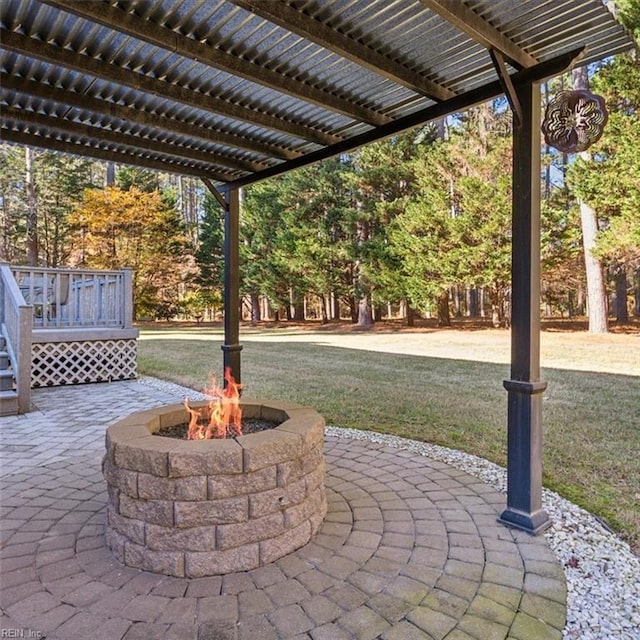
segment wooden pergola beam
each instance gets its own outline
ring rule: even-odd
[[[469,8],[460,0],[420,0],[425,6],[445,19],[458,29],[489,50],[493,49],[499,52],[512,63],[515,68],[522,69],[536,65],[539,61],[524,50]]]
[[[91,157],[100,160],[135,166],[165,172],[192,176],[200,178],[205,176],[215,181],[222,181],[229,178],[217,173],[185,165],[162,161],[157,159],[131,155],[91,146],[80,143],[56,139],[49,136],[43,136],[10,129],[2,128],[1,133],[2,141],[45,149],[78,156]]]
[[[292,78],[193,39],[107,4],[80,2],[76,0],[43,0],[44,4],[48,4],[78,16],[104,25],[137,39],[171,51],[201,63],[311,103],[326,109],[340,113],[354,119],[376,126],[390,122],[390,118],[376,111],[367,108],[329,92],[299,81]]]
[[[309,126],[250,108],[241,106],[217,97],[201,93],[110,64],[106,62],[28,37],[6,29],[0,29],[0,38],[3,48],[90,75],[157,96],[164,96],[169,99],[198,109],[202,109],[234,119],[246,122],[322,145],[334,144],[342,138],[320,131]]]
[[[295,169],[347,152],[376,140],[391,136],[416,126],[424,124],[451,113],[463,110],[499,96],[503,93],[503,81],[496,80],[445,102],[432,105],[370,132],[363,133],[336,144],[305,155],[299,158],[279,164],[252,175],[232,182],[228,188],[243,187],[270,177],[274,177]],[[584,55],[585,49],[583,47],[559,55],[555,58],[542,62],[535,66],[513,74],[510,78],[513,84],[520,83],[539,82],[563,72],[570,68]]]
[[[67,119],[28,111],[14,107],[5,107],[2,112],[5,119],[23,123],[28,125],[41,126],[73,136],[87,138],[101,142],[127,146],[133,153],[146,152],[151,152],[187,160],[194,160],[206,164],[220,165],[244,172],[250,172],[266,166],[213,153],[189,148],[129,134],[105,130],[94,126],[72,121]],[[231,172],[225,179],[229,180],[233,178]],[[226,175],[221,170],[219,175]]]
[[[454,92],[420,74],[414,72],[370,48],[329,27],[279,0],[229,0],[233,3],[315,43],[328,50],[333,51],[355,63],[423,95],[427,96],[437,101],[443,101],[456,96]]]
[[[226,210],[227,204],[224,196],[215,186],[210,179],[204,177],[200,179],[209,191],[214,197],[217,201],[221,208]]]
[[[517,93],[514,87],[505,65],[504,59],[500,51],[492,49],[489,52],[500,82],[513,114],[513,124],[515,128],[521,125],[523,117],[522,110]]]
[[[0,89],[11,90],[24,95],[50,100],[95,114],[151,128],[164,132],[169,132],[231,147],[251,151],[269,157],[274,157],[289,160],[300,156],[301,152],[220,131],[171,118],[139,109],[110,102],[54,86],[43,84],[3,72],[0,76]]]

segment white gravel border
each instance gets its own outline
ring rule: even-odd
[[[563,640],[640,640],[640,558],[632,553],[630,546],[608,529],[593,515],[550,490],[543,489],[543,506],[552,520],[552,526],[543,533],[564,570],[567,584],[567,622],[563,636]],[[373,432],[328,426],[325,433],[330,436],[370,441],[405,450],[447,463],[480,479],[501,492],[506,494],[506,469],[477,456],[440,446]],[[204,395],[187,388],[150,377],[140,377],[138,381],[180,398],[203,399]]]

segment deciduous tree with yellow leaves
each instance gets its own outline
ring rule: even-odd
[[[104,189],[90,189],[85,191],[82,204],[69,215],[75,232],[74,250],[72,259],[76,266],[107,269],[132,268],[134,273],[133,279],[134,303],[137,317],[151,316],[169,317],[176,313],[181,284],[192,275],[194,267],[185,228],[174,209],[165,202],[159,191],[142,191],[134,185],[127,189],[111,186]]]

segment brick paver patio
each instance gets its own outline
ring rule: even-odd
[[[119,566],[104,545],[105,484],[100,469],[106,426],[131,412],[176,401],[175,397],[134,381],[34,390],[35,411],[25,415],[0,419],[1,505],[1,550],[0,637],[47,638],[53,640],[262,640],[290,639],[335,640],[534,640],[561,639],[565,618],[566,593],[562,569],[544,541],[506,528],[495,521],[504,504],[504,496],[464,472],[413,453],[366,441],[330,437],[326,439],[328,515],[316,538],[305,547],[270,565],[251,571],[198,579],[167,577]]]

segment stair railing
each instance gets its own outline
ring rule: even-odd
[[[18,397],[18,413],[25,413],[30,410],[31,398],[31,349],[33,314],[33,307],[26,303],[8,264],[2,263],[0,267],[0,327],[7,343],[7,347],[16,382],[16,389]]]

